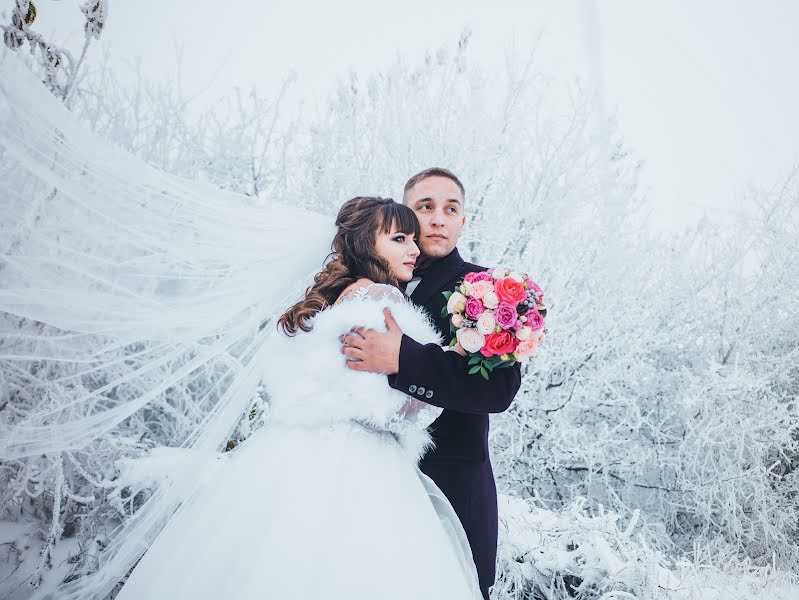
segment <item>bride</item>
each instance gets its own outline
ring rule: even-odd
[[[406,301],[395,284],[410,280],[418,251],[415,241],[419,228],[412,210],[389,199],[361,197],[345,202],[338,214],[332,256],[301,300],[280,317],[278,324],[284,334],[274,344],[264,372],[271,398],[270,422],[230,455],[217,478],[182,507],[135,568],[117,599],[122,600],[249,598],[435,599],[480,598],[469,548],[457,518],[436,486],[414,466],[430,441],[424,430],[442,410],[391,390],[384,376],[347,370],[338,339],[354,325],[381,326],[384,307],[389,306],[404,330],[425,344],[439,340],[426,315]]]

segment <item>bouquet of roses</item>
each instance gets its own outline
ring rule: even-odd
[[[528,275],[504,268],[486,270],[485,272],[469,272],[454,291],[444,293],[448,303],[442,310],[442,316],[450,315],[450,330],[456,334],[449,346],[459,345],[469,358],[470,374],[479,374],[487,380],[492,369],[512,366],[518,361],[524,361],[535,355],[546,332],[545,325],[546,307],[543,302],[544,292]]]

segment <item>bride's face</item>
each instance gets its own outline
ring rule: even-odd
[[[414,235],[401,232],[392,227],[391,233],[378,232],[376,237],[375,250],[377,254],[388,262],[392,274],[398,281],[407,282],[412,279],[417,257],[420,252],[416,244]]]

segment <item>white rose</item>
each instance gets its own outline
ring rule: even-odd
[[[453,325],[456,329],[461,327],[463,323],[464,319],[463,315],[461,314],[455,314],[451,317],[451,321]]]
[[[471,296],[472,292],[472,287],[471,283],[464,281],[460,286],[460,292],[466,296]]]
[[[478,318],[476,322],[476,327],[479,332],[484,335],[488,334],[493,333],[494,329],[496,325],[493,313],[489,311],[484,311]]]
[[[520,283],[524,282],[523,278],[522,274],[521,274],[517,272],[513,271],[507,276],[510,278],[515,280]]]
[[[447,305],[447,310],[449,314],[461,313],[464,311],[466,302],[466,297],[459,292],[454,292],[448,300]]]
[[[510,269],[503,267],[493,269],[492,276],[494,280],[501,279],[507,276],[510,271]]]
[[[473,328],[462,328],[457,330],[456,334],[456,338],[461,347],[468,352],[478,352],[483,346],[485,342],[484,336],[477,330]]]
[[[491,291],[485,293],[482,300],[485,307],[491,309],[493,309],[497,307],[499,303],[498,297],[497,297],[495,292]]]
[[[516,338],[521,341],[525,341],[529,339],[532,333],[532,329],[526,326],[519,329],[516,333]]]

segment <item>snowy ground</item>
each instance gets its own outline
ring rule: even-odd
[[[0,596],[5,600],[24,600],[30,597],[34,590],[33,583],[33,574],[43,560],[41,553],[41,532],[35,523],[18,523],[5,520],[0,522]],[[77,540],[64,539],[54,550],[49,562],[53,568],[43,571],[44,577],[40,584],[43,589],[50,589],[62,580],[70,570],[69,558],[79,553]]]
[[[799,582],[796,577],[767,568],[749,569],[739,564],[736,574],[684,561],[675,563],[646,545],[636,533],[637,515],[624,525],[616,514],[587,515],[582,501],[575,502],[559,513],[534,506],[528,501],[500,494],[500,542],[498,556],[498,578],[491,597],[496,600],[531,598],[554,600],[570,597],[649,600],[794,600],[799,599]],[[6,600],[26,600],[33,591],[31,575],[42,560],[39,554],[41,537],[35,526],[0,520],[0,596]],[[68,571],[70,557],[79,551],[76,541],[62,540],[51,559],[52,569],[48,570],[41,584],[42,589],[52,588]]]

